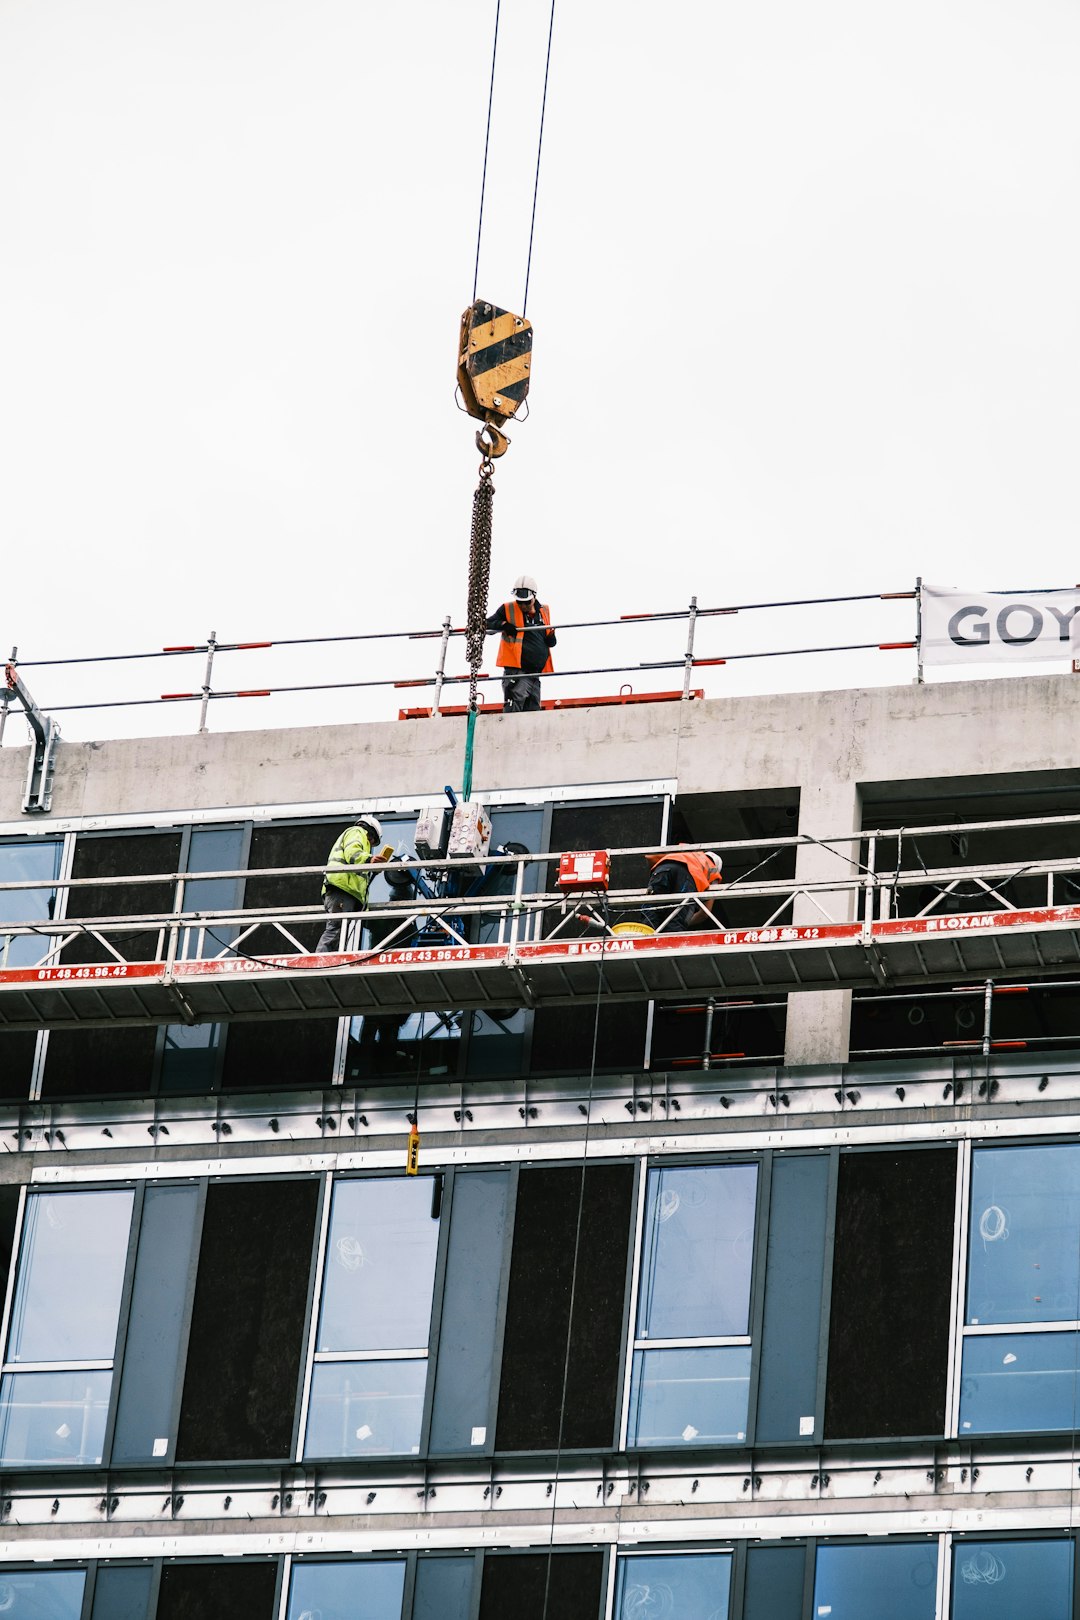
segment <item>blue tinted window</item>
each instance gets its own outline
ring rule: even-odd
[[[417,1561],[411,1620],[470,1620],[474,1569],[474,1559],[470,1557],[421,1558]]]
[[[90,1465],[101,1463],[112,1378],[111,1371],[25,1372],[5,1375],[0,1382],[0,1463],[6,1465],[18,1462],[35,1464]]]
[[[661,1349],[635,1352],[631,1380],[629,1443],[633,1445],[696,1445],[733,1442],[745,1440],[751,1358],[750,1345],[683,1349]]]
[[[50,1620],[79,1620],[86,1572],[80,1570],[57,1570],[53,1571],[0,1571],[0,1613],[10,1614],[14,1620],[35,1617]]]
[[[1064,1540],[956,1542],[953,1549],[952,1620],[1072,1620],[1072,1543]]]
[[[27,1363],[110,1360],[114,1353],[133,1199],[131,1190],[38,1194],[28,1198],[6,1360]]]
[[[687,1555],[626,1556],[619,1559],[614,1620],[659,1620],[663,1617],[680,1620],[725,1620],[728,1614],[732,1555],[725,1553]]]
[[[818,1546],[816,1559],[813,1613],[816,1617],[827,1616],[832,1620],[920,1620],[934,1620],[936,1603],[937,1543],[892,1543],[860,1546]]]
[[[370,1561],[366,1562],[293,1563],[286,1620],[312,1620],[316,1615],[325,1620],[400,1620],[406,1566],[403,1561]]]
[[[973,1324],[1080,1320],[1080,1144],[1055,1144],[1027,1148],[977,1149],[973,1156],[969,1241],[967,1323]]]
[[[398,1361],[380,1358],[375,1360],[323,1361],[314,1366],[304,1456],[320,1457],[418,1453],[420,1442],[427,1369],[427,1358]]]
[[[55,940],[44,935],[10,936],[4,932],[4,923],[30,923],[50,920],[55,913],[56,893],[54,889],[37,888],[22,890],[0,889],[0,968],[30,966],[41,961]],[[0,884],[56,879],[59,875],[62,846],[60,841],[35,840],[16,844],[0,844]]]
[[[336,1182],[334,1190],[317,1345],[319,1351],[427,1350],[439,1224],[432,1216],[432,1179],[399,1177]]]
[[[1078,1335],[1072,1332],[969,1335],[964,1340],[961,1386],[960,1433],[1033,1432],[1073,1429],[1076,1421]]]
[[[692,1166],[650,1172],[645,1220],[638,1333],[639,1339],[674,1339],[745,1335],[748,1331],[757,1177],[757,1165]]]

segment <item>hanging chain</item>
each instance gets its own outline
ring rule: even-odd
[[[466,654],[470,672],[469,708],[476,711],[478,675],[483,656],[491,559],[494,462],[486,456],[480,465],[478,485],[474,493],[470,542],[466,636]]]

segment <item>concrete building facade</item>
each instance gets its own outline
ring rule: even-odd
[[[382,878],[372,887],[373,929],[320,962],[320,867],[357,809],[375,810],[389,842],[411,858],[417,814],[459,779],[464,725],[456,719],[60,745],[50,815],[21,813],[26,750],[0,750],[0,1341],[0,1613],[69,1620],[436,1620],[810,1620],[1076,1619],[1080,1341],[1080,687],[1071,676],[1012,680],[483,716],[473,778],[500,843],[529,852],[464,907],[389,905]],[[719,849],[725,878],[716,926],[625,944],[606,925],[639,907],[648,869],[641,852],[682,843]],[[613,849],[612,896],[560,897],[550,855]],[[412,944],[419,914],[448,931],[444,947]],[[421,1133],[419,1174],[405,1174],[412,1125]]]

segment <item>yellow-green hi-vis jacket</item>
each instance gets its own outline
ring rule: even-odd
[[[358,868],[364,866],[370,859],[372,847],[367,831],[362,826],[354,825],[345,829],[335,842],[328,858],[330,864],[338,863]],[[371,876],[369,871],[328,871],[323,882],[323,895],[331,885],[357,897],[362,906],[366,905]]]

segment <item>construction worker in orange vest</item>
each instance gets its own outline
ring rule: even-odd
[[[486,619],[488,631],[502,633],[496,663],[503,671],[504,712],[536,711],[540,709],[540,675],[552,672],[553,667],[549,651],[556,643],[548,606],[538,602],[536,581],[530,576],[522,575],[515,581],[512,597]]]
[[[721,882],[722,860],[714,851],[689,851],[685,853],[673,852],[645,857],[652,868],[646,891],[651,895],[700,894],[711,893],[719,888]],[[645,917],[654,930],[676,933],[695,928],[724,927],[723,919],[713,915],[715,902],[711,900],[704,906],[689,902],[677,907],[645,907]]]

